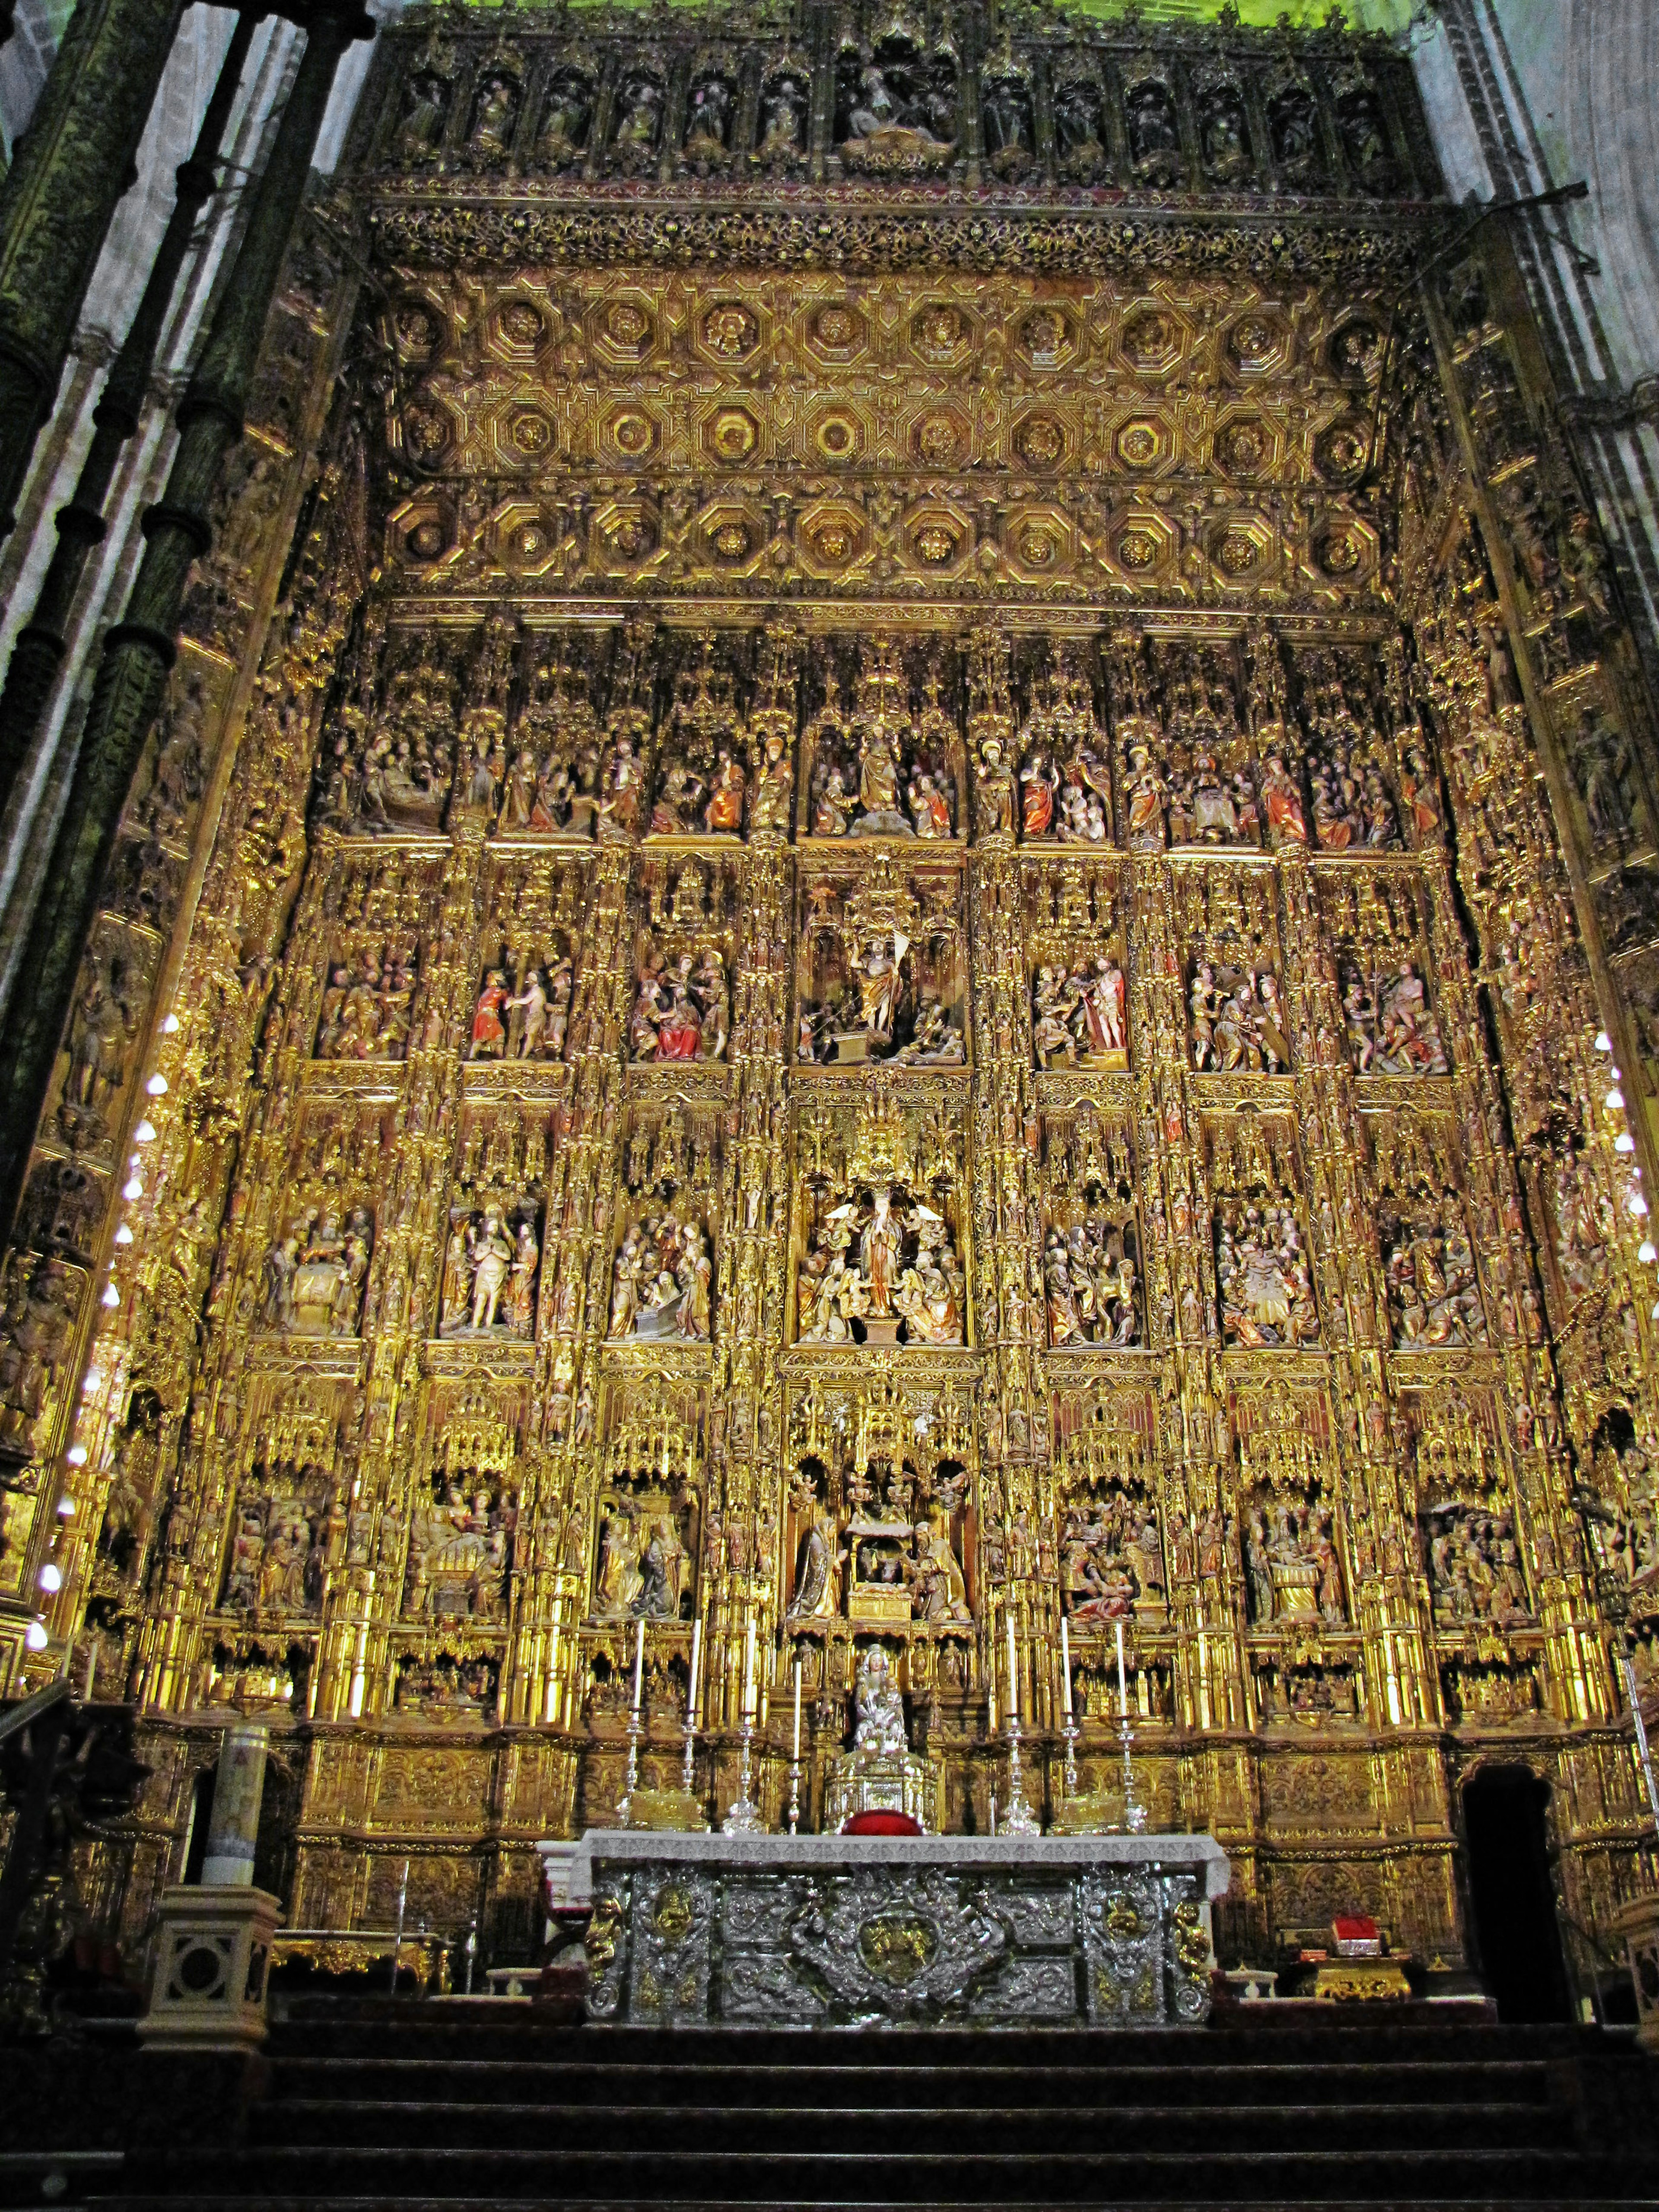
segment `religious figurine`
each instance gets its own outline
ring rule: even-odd
[[[720,749],[713,785],[704,812],[705,825],[711,833],[739,833],[742,828],[746,775],[741,763],[726,748]]]
[[[700,1220],[672,1211],[648,1212],[627,1230],[615,1258],[608,1334],[612,1340],[635,1335],[659,1340],[674,1333],[683,1338],[706,1341],[710,1335],[713,1262],[708,1232]]]
[[[1437,1206],[1425,1198],[1413,1216],[1385,1209],[1378,1216],[1394,1343],[1403,1351],[1486,1340],[1486,1328],[1477,1285],[1473,1248],[1456,1199],[1448,1196]]]
[[[1091,1218],[1065,1230],[1051,1227],[1045,1238],[1042,1267],[1050,1344],[1091,1343],[1123,1346],[1140,1342],[1140,1323],[1133,1228]]]
[[[755,160],[764,167],[784,166],[798,160],[805,150],[805,134],[810,110],[810,99],[803,79],[789,72],[767,78],[762,88],[759,138]]]
[[[637,1061],[719,1060],[725,1056],[730,1023],[730,995],[723,957],[718,948],[709,944],[698,954],[683,953],[672,970],[665,968],[656,955],[648,956],[641,969],[629,1029],[631,1057]]]
[[[1163,1547],[1154,1509],[1141,1492],[1113,1488],[1097,1501],[1075,1505],[1066,1512],[1060,1570],[1067,1613],[1079,1623],[1121,1618],[1144,1612],[1161,1620],[1166,1611],[1166,1587]]]
[[[1227,1340],[1252,1349],[1317,1343],[1320,1328],[1310,1273],[1293,1208],[1269,1199],[1223,1208],[1217,1216],[1217,1276],[1224,1334]]]
[[[357,1332],[373,1237],[373,1217],[366,1208],[352,1209],[343,1224],[330,1209],[319,1206],[293,1218],[266,1252],[259,1315],[264,1326],[288,1334],[350,1336]]]
[[[1195,966],[1188,996],[1193,1064],[1197,1072],[1285,1073],[1288,1068],[1290,1051],[1279,983],[1270,970],[1215,966],[1201,958]]]
[[[1110,956],[1097,955],[1093,961],[1066,972],[1050,963],[1040,963],[1033,981],[1033,1041],[1040,1066],[1089,1066],[1121,1068],[1127,1065],[1127,985],[1121,966]]]
[[[509,995],[507,971],[499,968],[488,970],[474,1006],[468,1057],[473,1060],[504,1057],[507,1030],[501,1015]]]
[[[1489,1623],[1503,1627],[1527,1626],[1531,1619],[1511,1516],[1481,1504],[1457,1503],[1441,1506],[1424,1515],[1425,1546],[1432,1606],[1437,1621]]]
[[[1351,1058],[1358,1074],[1445,1075],[1448,1063],[1437,1023],[1428,1006],[1424,984],[1409,960],[1395,970],[1365,975],[1354,964],[1345,965],[1341,978],[1342,1004]]]
[[[878,1184],[831,1208],[812,1231],[797,1278],[798,1338],[802,1342],[847,1342],[874,1334],[880,1341],[963,1344],[965,1339],[966,1283],[948,1226],[934,1210],[918,1201],[906,1205],[898,1188]]]

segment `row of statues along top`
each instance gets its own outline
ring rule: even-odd
[[[1391,852],[1437,841],[1443,816],[1439,781],[1401,661],[1371,648],[1281,643],[1264,630],[1245,643],[1113,635],[1102,654],[1080,641],[1021,641],[1012,655],[887,636],[805,641],[787,627],[760,633],[563,632],[521,639],[497,616],[471,656],[429,631],[394,646],[382,681],[338,714],[320,766],[320,818],[354,835],[431,835],[469,819],[504,837],[803,836],[945,841],[965,836],[973,828],[1035,843]]]
[[[1181,61],[1170,52],[1077,36],[1038,50],[1003,38],[965,68],[962,56],[981,43],[957,24],[905,24],[901,10],[872,39],[844,24],[832,74],[819,81],[808,55],[794,45],[699,46],[679,71],[666,45],[599,39],[588,45],[504,35],[467,46],[428,33],[392,97],[379,158],[395,170],[522,171],[554,175],[728,177],[804,169],[814,146],[827,146],[826,164],[848,176],[903,177],[948,172],[975,157],[992,178],[1077,187],[1123,184],[1147,190],[1346,191],[1381,198],[1416,189],[1412,151],[1389,85],[1395,65],[1343,40],[1332,52],[1260,41],[1201,51]]]

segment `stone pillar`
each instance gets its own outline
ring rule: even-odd
[[[239,440],[261,339],[339,58],[348,41],[370,29],[366,16],[331,14],[311,20],[305,49],[266,167],[252,192],[245,233],[179,414],[179,440],[163,498],[143,518],[147,548],[122,621],[107,634],[86,720],[78,759],[40,903],[36,909],[0,1047],[0,1232],[12,1224],[101,884],[137,766],[165,691],[191,566],[211,545],[211,507],[224,460]]]
[[[0,187],[0,537],[9,532],[38,431],[52,402],[87,291],[118,200],[133,181],[135,156],[176,32],[183,0],[79,0],[30,123],[18,143],[12,167]]]
[[[194,149],[176,172],[176,200],[140,301],[94,412],[94,434],[73,495],[56,516],[58,542],[29,621],[18,634],[0,701],[0,808],[3,808],[24,767],[51,699],[64,653],[66,635],[88,556],[105,534],[104,505],[122,449],[137,428],[159,340],[199,211],[215,191],[215,163],[257,20],[251,11],[239,14]]]
[[[203,1887],[252,1886],[264,1780],[269,1747],[269,1729],[261,1723],[240,1723],[226,1729],[217,1769],[201,1880]]]

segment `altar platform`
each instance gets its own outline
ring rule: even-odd
[[[587,1910],[588,2019],[621,2025],[750,2027],[1131,2028],[1200,2025],[1210,2013],[1211,1903],[1227,1891],[1228,1860],[1209,1836],[933,1837],[722,1835],[594,1829],[578,1841],[539,1844],[551,1900],[575,1914]]]

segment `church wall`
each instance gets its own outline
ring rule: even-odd
[[[1521,1760],[1550,1778],[1565,1900],[1595,1929],[1627,1891],[1641,1827],[1613,1638],[1655,1613],[1650,1285],[1631,1168],[1651,1171],[1641,1013],[1654,783],[1644,694],[1605,554],[1550,427],[1548,368],[1502,247],[1444,258],[1419,317],[1409,279],[1448,234],[1410,76],[1378,46],[1221,35],[987,49],[964,16],[909,122],[880,114],[871,71],[911,79],[811,13],[790,30],[599,40],[414,19],[382,39],[345,179],[376,275],[361,295],[308,244],[270,341],[265,478],[229,505],[42,1135],[0,1366],[15,1492],[3,1560],[19,1606],[47,1552],[65,1569],[53,1632],[140,1701],[154,1778],[100,1894],[136,1942],[222,1718],[256,1711],[276,1735],[270,1863],[295,1925],[386,1927],[407,1858],[410,1914],[511,1954],[529,1942],[535,1838],[609,1819],[626,1784],[628,1680],[645,1620],[645,1781],[678,1781],[693,1632],[701,1623],[699,1786],[719,1809],[735,1794],[748,1636],[759,1654],[758,1795],[775,1824],[787,1796],[791,1663],[803,1662],[810,1825],[843,1733],[858,1650],[887,1644],[953,1828],[1006,1809],[1009,1624],[1034,1797],[1065,1795],[1060,1621],[1071,1643],[1079,1787],[1112,1813],[1121,1626],[1140,1786],[1157,1822],[1214,1832],[1236,1868],[1225,1948],[1250,1954],[1358,1906],[1424,1957],[1462,1955],[1455,1787],[1478,1763]]]

